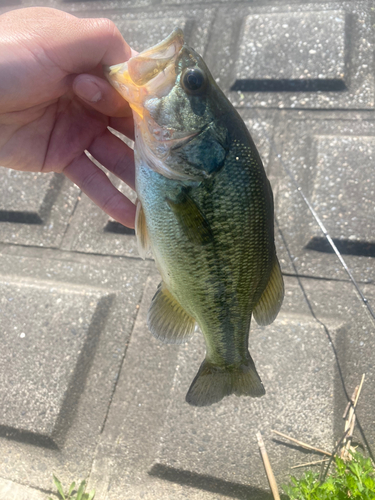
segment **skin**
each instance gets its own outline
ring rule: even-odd
[[[132,139],[134,126],[131,111],[128,105],[104,78],[102,67],[125,61],[135,54],[124,40],[114,23],[107,19],[79,19],[66,13],[51,8],[30,8],[11,11],[0,16],[0,166],[23,171],[62,173],[81,188],[96,204],[117,221],[129,227],[134,227],[135,206],[113,186],[106,175],[89,160],[84,151],[88,150],[101,164],[134,189],[134,160],[132,150],[108,130],[108,125]]]

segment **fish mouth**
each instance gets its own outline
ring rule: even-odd
[[[176,78],[175,63],[179,53],[184,44],[184,37],[181,29],[176,28],[165,40],[129,59],[127,62],[108,67],[105,70],[107,78],[111,83],[129,103],[132,109],[143,119],[143,106],[146,99],[151,96],[161,97],[167,94],[173,86]]]
[[[168,37],[156,45],[131,58],[127,62],[105,68],[106,75],[109,81],[129,103],[134,113],[134,118],[138,123],[143,122],[142,129],[147,123],[148,132],[159,144],[163,144],[167,147],[174,150],[182,147],[201,133],[203,129],[195,130],[187,132],[159,126],[144,107],[147,99],[156,97],[160,98],[168,94],[176,82],[176,62],[184,45],[184,36],[181,28],[176,28]]]

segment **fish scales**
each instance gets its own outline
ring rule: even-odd
[[[211,196],[207,197],[206,182],[192,189],[191,196],[202,209],[214,235],[213,241],[201,247],[187,241],[185,236],[172,212],[166,210],[166,202],[160,194],[179,189],[179,183],[164,177],[148,168],[141,168],[138,177],[139,192],[142,193],[141,202],[143,198],[154,201],[143,204],[150,231],[155,234],[155,258],[160,269],[169,269],[168,273],[163,273],[163,280],[189,314],[195,317],[213,347],[218,341],[218,349],[223,359],[216,357],[215,362],[223,364],[239,362],[247,351],[247,339],[243,338],[244,327],[248,332],[250,312],[259,298],[262,288],[261,279],[267,282],[273,257],[263,229],[266,224],[267,212],[264,207],[251,203],[252,191],[257,191],[256,174],[250,168],[236,176],[237,164],[235,151],[218,174],[210,187]],[[233,196],[222,196],[223,191],[222,186],[228,183],[229,177],[233,181]],[[251,201],[247,207],[239,206],[236,200],[239,195]],[[233,345],[237,346],[236,360],[234,358]],[[221,352],[220,346],[225,338],[224,347],[224,352]],[[244,182],[245,173],[252,181]],[[243,289],[240,293],[236,293],[239,288]],[[162,212],[163,216],[154,217]],[[263,245],[264,251],[258,252]],[[195,292],[192,297],[191,290]]]
[[[259,324],[267,324],[273,321],[279,311],[283,296],[283,282],[274,246],[273,200],[271,188],[259,156],[243,121],[217,86],[201,58],[185,44],[180,30],[176,30],[167,39],[128,62],[110,69],[109,79],[133,107],[136,130],[135,150],[136,168],[136,188],[138,197],[136,231],[143,256],[149,243],[163,280],[151,304],[148,320],[151,333],[167,342],[183,342],[194,333],[195,322],[199,325],[206,343],[206,356],[185,398],[192,405],[203,406],[217,402],[229,394],[259,396],[264,395],[264,389],[248,349],[248,340],[252,313]],[[140,76],[143,86],[137,86],[129,74],[136,70]],[[159,72],[161,55],[167,54],[171,61]],[[153,59],[156,67],[148,76]]]

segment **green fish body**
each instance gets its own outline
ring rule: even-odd
[[[242,119],[215,83],[201,57],[185,44],[181,30],[175,30],[166,40],[125,63],[111,68],[109,79],[133,107],[136,127],[135,153],[136,163],[136,187],[138,198],[136,225],[137,238],[142,256],[150,246],[163,280],[152,301],[148,316],[148,325],[153,335],[165,342],[183,342],[193,335],[197,323],[203,334],[206,345],[206,356],[186,396],[187,403],[197,406],[210,405],[233,393],[237,395],[262,396],[265,392],[248,349],[248,339],[252,314],[260,325],[270,324],[277,315],[283,299],[283,281],[275,250],[272,191],[256,148]]]

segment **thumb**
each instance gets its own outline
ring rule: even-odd
[[[108,82],[101,78],[93,75],[85,74],[81,74],[76,77],[73,82],[73,92],[80,98],[96,110],[108,116],[115,117],[128,117],[132,116],[132,113],[128,103],[120,95]]]

